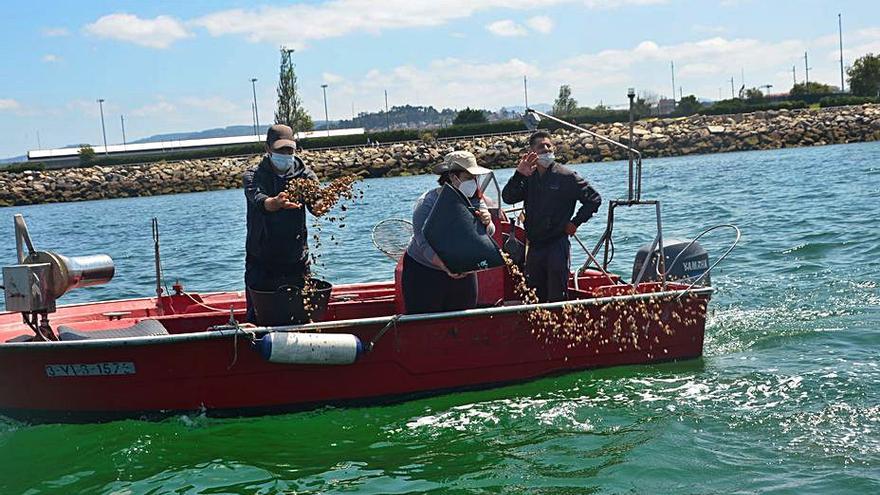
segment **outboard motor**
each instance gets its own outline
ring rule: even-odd
[[[676,239],[664,240],[664,247],[667,281],[679,281],[690,284],[709,269],[708,253],[699,243]],[[659,281],[657,262],[658,263],[659,248],[656,246],[648,259],[652,244],[648,243],[642,246],[637,252],[634,262],[632,280],[634,284],[645,263],[649,263],[643,274],[641,281]],[[699,281],[697,285],[710,286],[710,274],[706,273]]]

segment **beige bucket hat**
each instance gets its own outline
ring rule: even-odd
[[[448,171],[462,170],[466,171],[475,176],[493,172],[489,169],[479,166],[473,153],[466,151],[454,151],[445,155],[443,162],[434,167],[434,174],[441,174]]]

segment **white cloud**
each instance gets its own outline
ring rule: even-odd
[[[0,99],[0,111],[10,111],[17,110],[22,107],[19,102],[13,99]]]
[[[322,3],[271,7],[264,6],[253,9],[234,9],[219,11],[195,19],[189,24],[205,28],[212,36],[239,35],[252,42],[269,42],[300,49],[312,41],[358,33],[378,34],[386,30],[439,26],[455,20],[467,18],[476,13],[493,9],[520,10],[540,10],[566,3],[580,4],[589,8],[604,9],[667,3],[667,0],[483,0],[478,2],[471,0],[420,1],[414,0],[386,0],[379,2],[372,0],[330,0]],[[494,29],[509,33],[524,30],[523,26],[509,26],[502,24]],[[539,16],[533,29],[539,32],[548,28],[546,20]]]
[[[524,36],[528,34],[527,28],[511,20],[499,20],[486,25],[486,29],[493,34],[497,36],[507,37]]]
[[[62,59],[61,58],[54,54],[47,54],[42,57],[42,61],[48,63],[53,63],[58,62]]]
[[[713,34],[722,34],[728,32],[729,30],[728,28],[723,26],[717,25],[710,25],[696,24],[692,26],[692,30],[698,33]]]
[[[86,113],[90,115],[97,115],[99,110],[98,108],[98,104],[93,100],[90,101],[81,99],[77,99],[68,102],[64,105],[66,109],[72,112],[82,113]]]
[[[550,17],[546,16],[536,16],[531,18],[526,21],[526,25],[535,31],[543,34],[547,34],[553,31],[554,26],[554,22]]]
[[[635,86],[640,93],[649,92],[668,95],[671,89],[669,62],[675,60],[676,84],[682,86],[685,94],[716,98],[720,87],[724,96],[729,95],[729,78],[734,77],[736,89],[740,86],[740,70],[745,67],[746,87],[772,84],[776,91],[786,91],[791,85],[791,65],[798,64],[798,75],[802,80],[803,50],[811,49],[810,61],[814,60],[813,50],[817,52],[810,79],[835,83],[839,77],[839,67],[833,63],[819,63],[818,39],[769,41],[741,38],[709,37],[675,44],[662,44],[649,40],[618,49],[587,52],[565,59],[532,61],[517,59],[503,61],[444,58],[417,65],[401,65],[388,70],[371,70],[362,75],[347,74],[345,87],[362,108],[383,108],[382,89],[388,89],[390,105],[423,102],[439,107],[471,107],[493,108],[522,102],[522,76],[528,75],[530,102],[548,102],[553,100],[560,84],[570,84],[575,97],[584,105],[594,105],[601,100],[610,105],[624,104],[626,87]],[[852,47],[865,47],[880,40],[871,29],[857,35],[850,35]],[[317,107],[318,100],[313,98],[308,104]]]
[[[716,75],[722,73],[722,68],[715,63],[697,62],[695,63],[688,63],[676,68],[676,73],[681,77],[695,77],[711,75]]]
[[[630,49],[616,49],[577,56],[565,61],[564,65],[605,72],[624,70],[641,63],[652,62],[668,62],[673,60],[684,65],[695,64],[693,69],[705,68],[708,64],[719,65],[729,71],[735,69],[738,73],[740,67],[748,65],[752,69],[756,69],[777,66],[801,55],[806,44],[797,40],[789,40],[778,42],[764,42],[752,39],[736,39],[730,40],[720,37],[715,37],[702,40],[662,46],[652,41],[644,41]]]
[[[844,33],[844,55],[845,61],[851,63],[857,58],[869,53],[880,55],[880,28],[865,28],[850,34]],[[837,59],[839,56],[837,49],[832,49],[828,54],[827,59]],[[838,42],[835,36],[834,47]]]
[[[132,43],[142,46],[162,49],[167,48],[177,41],[192,36],[180,21],[172,17],[162,15],[152,19],[142,19],[134,15],[123,13],[114,13],[100,18],[93,23],[86,26],[85,31],[90,34],[102,38],[113,39]]]
[[[404,65],[385,71],[374,69],[359,77],[349,78],[351,95],[361,102],[363,108],[384,108],[383,90],[388,89],[390,105],[409,104],[429,104],[438,108],[449,107],[462,108],[466,106],[492,108],[522,100],[522,78],[524,74],[530,77],[538,73],[538,67],[516,58],[505,61],[491,62],[453,58],[444,58],[431,61],[423,66]],[[430,87],[430,94],[425,94]]]
[[[238,106],[232,102],[222,97],[214,96],[202,97],[188,96],[180,99],[179,103],[180,105],[194,108],[210,112],[222,114],[229,114],[240,110]],[[168,103],[164,101],[160,101],[160,105],[164,103],[166,111],[176,111],[175,105]]]
[[[668,0],[584,0],[584,5],[589,8],[600,9],[614,9],[629,6],[643,6],[664,4],[668,2]]]
[[[325,71],[322,75],[323,82],[327,84],[336,84],[340,83],[345,80],[343,77],[336,74],[330,73]]]
[[[159,16],[153,19],[141,19],[134,15],[121,13],[105,16],[86,26],[86,32],[101,37],[116,39],[156,48],[166,48],[178,40],[192,35],[186,27],[202,27],[212,36],[239,35],[252,42],[267,42],[301,50],[311,41],[358,33],[379,34],[387,30],[440,26],[456,20],[470,17],[476,13],[494,9],[517,10],[543,10],[561,4],[579,4],[592,9],[610,9],[628,6],[642,6],[668,3],[668,0],[484,0],[477,2],[470,0],[445,0],[441,2],[418,0],[326,0],[321,3],[301,3],[285,6],[263,6],[250,9],[238,8],[218,11],[184,22],[168,16]],[[544,34],[553,28],[553,22],[543,15],[529,19],[531,29]],[[514,32],[523,30],[523,26],[514,26]]]
[[[48,37],[57,37],[68,36],[70,33],[68,29],[62,27],[60,28],[43,28],[41,31],[42,35]]]
[[[167,115],[176,112],[177,108],[172,104],[167,101],[161,99],[154,103],[148,104],[136,109],[131,112],[131,115],[139,117],[145,117],[153,115]]]

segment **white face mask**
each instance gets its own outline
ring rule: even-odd
[[[283,174],[290,170],[293,165],[295,161],[295,155],[291,155],[276,153],[270,153],[270,158],[273,165],[279,172]]]
[[[538,164],[545,168],[551,165],[555,160],[555,156],[553,152],[550,152],[541,154],[537,155]]]
[[[478,189],[476,179],[469,179],[458,184],[457,187],[468,199],[474,196]]]

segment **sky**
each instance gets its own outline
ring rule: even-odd
[[[810,79],[839,86],[838,14],[842,15],[845,65],[866,53],[880,54],[880,9],[876,0],[717,0],[324,0],[264,3],[229,0],[149,1],[40,1],[3,1],[0,5],[0,157],[17,156],[39,147],[44,149],[80,143],[102,144],[98,99],[102,99],[108,144],[122,143],[121,116],[128,141],[162,133],[194,131],[230,125],[251,125],[254,87],[261,124],[269,123],[273,115],[281,46],[292,48],[303,103],[316,122],[325,119],[321,84],[327,84],[327,103],[330,120],[351,118],[354,112],[383,110],[385,90],[390,106],[406,104],[456,108],[473,107],[492,109],[523,104],[523,76],[527,76],[529,103],[552,103],[561,84],[569,84],[579,105],[625,105],[628,86],[640,92],[670,97],[673,92],[671,62],[675,67],[675,90],[707,99],[730,98],[732,77],[735,88],[771,85],[770,92],[786,92],[796,80],[805,79],[804,51],[809,55]]]

